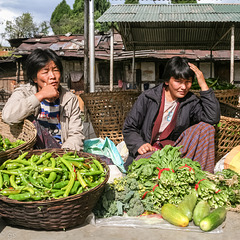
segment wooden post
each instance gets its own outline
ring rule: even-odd
[[[114,55],[114,30],[112,25],[111,29],[110,38],[110,91],[113,91],[113,71]]]
[[[232,25],[231,32],[231,54],[230,69],[230,83],[233,84],[234,84],[234,43],[235,39],[234,38],[234,33],[235,27],[236,26]]]

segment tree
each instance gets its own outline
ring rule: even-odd
[[[125,0],[125,4],[139,4],[139,0]]]
[[[174,4],[179,4],[192,3],[197,3],[197,0],[171,0],[171,3]]]
[[[71,8],[70,7],[66,2],[66,0],[61,0],[63,1],[59,4],[57,6],[51,16],[50,24],[52,29],[55,34],[60,34],[67,29],[69,29],[69,27],[65,25],[68,23],[69,23],[72,12]],[[66,33],[68,32],[63,32]]]
[[[32,37],[37,34],[41,33],[48,34],[48,30],[50,27],[46,21],[43,22],[38,25],[37,24],[33,22],[33,19],[30,13],[23,13],[22,15],[16,18],[12,21],[6,21],[5,31],[2,35],[2,37],[6,39],[6,38],[10,39],[15,38],[27,38]]]
[[[50,23],[54,34],[65,34],[69,32],[73,34],[80,34],[84,33],[84,0],[75,0],[72,11],[66,1],[65,0],[61,0],[63,1],[57,6],[52,14]],[[94,11],[95,9],[94,16],[95,20],[100,17],[110,6],[110,4],[108,0],[94,0]],[[98,23],[95,21],[95,29],[99,30],[100,31],[107,31],[109,30],[109,26],[105,23]]]

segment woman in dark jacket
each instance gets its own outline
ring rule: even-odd
[[[135,158],[139,159],[143,157],[147,154],[163,147],[167,144],[171,144],[172,146],[183,145],[181,151],[183,157],[187,157],[200,162],[203,170],[213,172],[215,158],[214,149],[214,128],[212,125],[218,123],[220,119],[220,108],[219,103],[214,94],[213,90],[208,87],[201,71],[193,64],[189,63],[187,59],[178,57],[173,57],[167,62],[163,76],[164,82],[157,86],[142,93],[137,100],[125,121],[123,129],[124,140],[129,150],[129,156],[125,164],[126,170]],[[191,87],[195,74],[201,89],[199,98],[189,91]]]

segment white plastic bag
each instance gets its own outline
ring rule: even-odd
[[[116,146],[118,151],[120,154],[124,162],[127,160],[129,153],[128,149],[124,141],[121,142]]]

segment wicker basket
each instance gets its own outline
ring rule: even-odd
[[[221,102],[230,104],[237,107],[239,104],[240,87],[235,89],[219,90],[214,90],[215,95],[217,99]],[[198,90],[192,90],[190,91],[194,93],[198,96],[200,95],[200,91]]]
[[[216,162],[220,160],[223,156],[229,152],[236,146],[240,144],[240,109],[232,105],[220,102],[221,110],[221,117],[220,122],[216,128],[216,137],[215,141],[216,149]]]
[[[18,146],[12,149],[11,149],[4,151],[0,151],[0,164],[2,164],[6,159],[10,159],[14,154],[19,153],[21,152],[19,151],[24,151],[32,149],[36,141],[37,130],[36,129],[34,125],[29,120],[25,119],[23,123],[11,125],[9,125],[3,122],[1,111],[0,114],[0,133],[3,137],[7,138],[11,141],[15,141],[18,139],[25,141],[25,143]]]
[[[99,137],[103,138],[107,137],[111,140],[116,144],[120,143],[123,139],[122,130],[124,121],[127,115],[140,93],[139,91],[129,90],[124,91],[102,92],[90,93],[86,93],[81,95],[84,102],[87,110],[96,135]]]
[[[23,202],[10,199],[4,196],[0,196],[0,214],[7,224],[14,226],[20,226],[25,227],[30,229],[47,230],[60,230],[72,228],[83,224],[88,216],[91,212],[99,198],[102,192],[104,187],[108,180],[109,176],[109,169],[107,165],[97,157],[96,157],[101,163],[106,171],[106,176],[104,181],[98,186],[80,194],[74,195],[67,197],[58,199],[50,200],[39,201]],[[29,157],[33,154],[41,154],[46,151],[56,153],[53,157],[58,155],[62,156],[66,151],[62,149],[44,149],[40,150],[33,150],[25,157]],[[92,156],[91,154],[80,152],[78,152],[78,155],[86,158]]]

